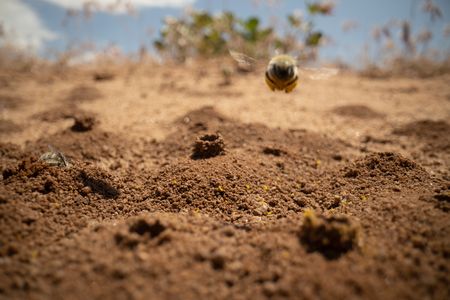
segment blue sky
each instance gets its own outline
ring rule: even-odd
[[[75,46],[85,42],[92,42],[99,48],[114,44],[127,53],[136,52],[143,44],[150,48],[153,39],[157,38],[163,19],[167,16],[180,16],[187,6],[216,13],[225,10],[232,11],[240,17],[257,16],[267,25],[276,18],[280,30],[282,30],[282,22],[288,14],[294,11],[305,11],[305,1],[274,0],[268,1],[242,0],[168,0],[131,0],[138,13],[133,16],[118,12],[113,13],[100,9],[88,21],[80,17],[67,19],[66,14],[68,8],[79,9],[83,1],[71,0],[0,0],[0,20],[10,41],[23,47],[31,45],[40,55],[50,57],[55,51],[62,51],[71,46]],[[354,62],[359,59],[364,44],[370,41],[373,28],[394,19],[407,19],[412,21],[412,30],[415,34],[427,26],[432,31],[434,36],[431,46],[440,50],[450,48],[449,37],[443,37],[444,28],[450,24],[450,0],[434,0],[443,12],[443,18],[434,22],[430,21],[429,17],[420,11],[425,0],[335,0],[336,6],[332,16],[319,17],[315,19],[316,26],[332,38],[332,42],[321,51],[321,57],[327,59],[339,58],[348,62]],[[346,32],[341,29],[344,21],[354,21],[357,25],[356,29]],[[102,3],[113,2],[117,0],[96,0]],[[372,45],[372,56],[376,48]],[[63,25],[64,20],[68,21]]]

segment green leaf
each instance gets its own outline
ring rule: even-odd
[[[320,42],[323,35],[321,32],[314,32],[310,34],[309,34],[307,38],[306,39],[306,45],[316,47],[314,46],[318,46]]]
[[[250,32],[256,32],[259,25],[259,19],[256,17],[251,17],[246,21],[245,25],[245,29],[246,29]]]
[[[193,19],[193,23],[194,27],[198,28],[198,29],[202,28],[207,27],[213,23],[213,19],[208,13],[204,12],[196,12],[192,14]]]
[[[317,14],[330,15],[332,12],[334,8],[334,4],[330,3],[322,3],[324,4],[318,3],[311,3],[306,5],[309,13],[313,15]]]

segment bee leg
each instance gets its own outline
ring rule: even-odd
[[[289,93],[296,88],[297,85],[297,81],[295,81],[293,82],[286,87],[285,90],[286,93]]]

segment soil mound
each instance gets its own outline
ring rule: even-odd
[[[120,137],[115,134],[106,132],[93,128],[89,130],[80,131],[78,126],[75,131],[73,127],[49,136],[43,137],[32,143],[27,143],[26,150],[37,155],[41,154],[47,150],[49,145],[52,146],[60,151],[70,159],[70,158],[82,161],[98,161],[114,159],[119,159],[128,152],[123,142],[124,138]],[[87,123],[83,124],[89,127],[96,120],[86,116]],[[118,153],[122,150],[122,154]]]
[[[221,114],[211,107],[207,106],[188,113],[175,121],[173,125],[175,129],[174,133],[169,135],[161,144],[157,146],[164,156],[169,159],[176,157],[186,157],[192,154],[191,144],[196,141],[198,136],[210,134],[212,132],[219,133],[223,139],[228,151],[235,149],[254,152],[271,151],[263,149],[270,148],[278,149],[286,155],[290,155],[301,153],[303,157],[306,157],[315,162],[319,160],[324,162],[335,161],[334,157],[347,148],[343,142],[327,136],[309,132],[300,129],[290,130],[284,130],[277,128],[270,128],[264,125],[252,123],[246,124],[226,117]]]
[[[111,176],[95,168],[86,168],[86,165],[77,166],[73,164],[64,168],[50,165],[44,161],[37,160],[34,156],[28,159],[22,160],[15,166],[8,167],[2,170],[3,182],[7,188],[15,191],[20,194],[22,194],[36,191],[43,194],[64,192],[68,192],[76,195],[81,194],[85,195],[91,192],[98,194],[103,197],[118,196],[118,191],[107,182],[111,180]]]
[[[13,148],[2,144],[2,170],[1,194],[5,195],[1,202],[1,215],[8,216],[3,223],[2,236],[0,242],[2,255],[12,255],[19,254],[23,257],[30,258],[30,253],[51,242],[73,234],[93,220],[99,220],[111,217],[118,208],[119,203],[112,203],[119,198],[127,200],[127,195],[121,195],[120,189],[123,186],[120,179],[98,168],[79,162],[72,162],[71,167],[64,167],[52,166],[34,156]],[[13,160],[11,157],[27,156],[23,159]]]
[[[419,183],[425,180],[429,180],[429,176],[425,170],[413,161],[405,158],[398,154],[389,152],[378,153],[370,154],[356,161],[343,169],[343,176],[346,178],[352,178],[364,180],[376,180],[380,183],[399,183],[404,184]]]
[[[224,155],[202,160],[181,159],[163,168],[148,184],[151,191],[149,197],[165,211],[193,211],[217,215],[229,220],[238,216],[247,215],[265,216],[272,215],[285,215],[290,211],[297,211],[307,204],[297,200],[300,192],[292,192],[292,188],[298,183],[292,182],[282,173],[275,163],[269,165],[266,160],[265,167],[260,168],[266,158],[251,156],[243,153],[238,155],[229,153]],[[304,165],[305,169],[313,168]],[[304,173],[311,173],[307,169]]]

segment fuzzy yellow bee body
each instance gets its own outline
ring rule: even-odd
[[[265,75],[265,79],[266,83],[272,91],[278,90],[285,91],[287,94],[296,88],[298,80],[298,69],[296,65],[296,59],[288,55],[277,55],[271,59],[266,70]]]
[[[292,56],[284,54],[279,54],[272,57],[267,66],[265,74],[265,81],[269,88],[273,91],[279,90],[288,93],[292,92],[296,87],[298,83],[299,73],[313,80],[319,80],[326,79],[337,74],[339,70],[332,68],[299,68],[298,65],[297,59]],[[230,50],[229,52],[233,59],[237,61],[240,66],[247,70],[258,63],[255,59],[244,54]]]

